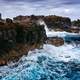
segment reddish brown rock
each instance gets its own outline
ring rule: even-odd
[[[62,38],[56,37],[51,37],[53,38],[48,38],[47,42],[50,44],[57,46],[57,47],[63,45],[64,44],[64,40]]]
[[[26,23],[25,21],[17,22],[12,20],[8,18],[7,17],[6,21],[1,21],[0,24],[0,65],[4,65],[11,61],[13,61],[20,60],[18,59],[24,55],[27,55],[28,51],[31,50],[36,49],[34,48],[39,48],[41,44],[42,44],[44,43],[46,38],[46,34],[45,31],[44,26],[36,24],[36,22],[33,22],[31,19],[30,21]]]

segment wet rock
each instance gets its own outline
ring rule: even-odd
[[[6,23],[12,23],[13,22],[12,19],[6,18]]]
[[[26,26],[24,22],[22,25],[20,21],[20,23],[15,22],[15,24],[11,19],[7,18],[6,21],[7,22],[1,22],[0,25],[0,65],[6,65],[4,64],[9,62],[7,61],[16,61],[16,59],[18,59],[24,55],[27,55],[28,51],[33,49],[38,48],[46,41],[46,35],[45,31],[44,26],[38,25],[35,23],[31,22],[31,23],[27,25]]]
[[[75,33],[79,33],[80,32],[80,28],[76,26],[72,26],[69,30],[71,31],[69,32]]]
[[[62,38],[56,37],[50,37],[52,38],[48,38],[47,43],[57,46],[57,47],[63,45],[64,44],[64,40]]]
[[[0,60],[0,66],[7,65],[6,61],[4,60]]]
[[[71,22],[70,18],[66,17],[56,16],[57,15],[53,15],[49,16],[46,16],[44,19],[44,20],[47,25],[49,29],[54,29],[52,30],[56,29],[55,30],[57,29],[60,30],[64,30],[65,31],[71,26]]]

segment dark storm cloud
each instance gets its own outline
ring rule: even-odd
[[[44,0],[5,0],[3,1],[10,2],[35,2],[46,1]]]
[[[80,0],[61,0],[63,4],[70,5],[80,4]]]
[[[46,1],[44,2],[48,1],[57,2],[57,1],[62,3],[63,4],[68,4],[66,5],[71,4],[80,4],[80,0],[2,0],[2,1],[13,2],[41,2],[42,1],[42,2]]]

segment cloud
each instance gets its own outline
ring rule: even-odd
[[[73,19],[79,18],[80,8],[80,0],[0,0],[0,11],[3,15],[4,18],[9,17],[11,18],[18,15],[29,15],[33,14],[38,15],[54,15],[55,14],[56,15],[65,16],[69,17]]]
[[[80,0],[61,0],[63,4],[70,5],[80,4]]]
[[[70,4],[80,4],[80,0],[2,0],[0,1],[12,2],[56,2],[54,3],[59,2],[60,2],[60,3],[69,5]]]
[[[36,2],[45,1],[47,0],[4,0],[2,1],[11,2]]]

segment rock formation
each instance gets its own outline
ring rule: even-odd
[[[70,26],[71,28],[71,20],[70,19],[66,17],[57,16],[53,15],[55,16],[51,15],[53,16],[46,16],[44,19],[44,20],[47,25],[49,29],[54,29],[54,30],[58,29],[63,30],[67,30]]]
[[[14,61],[17,60],[22,56],[26,54],[26,56],[28,51],[33,49],[35,48],[39,48],[41,44],[42,45],[43,44],[46,38],[46,34],[44,28],[44,26],[37,25],[37,24],[31,21],[27,23],[17,22],[15,20],[15,22],[12,20],[8,18],[7,18],[5,22],[1,21],[3,22],[0,22],[0,65],[2,65],[6,64],[10,61]]]
[[[2,20],[2,16],[0,12],[0,20]]]
[[[70,32],[71,22],[70,18],[66,17],[57,16],[55,15],[43,16],[44,15],[40,16],[37,16],[33,15],[29,16],[20,16],[22,15],[15,17],[12,19],[15,21],[25,21],[23,22],[27,21],[27,22],[31,20],[36,21],[34,20],[42,19],[46,24],[50,30],[52,29],[62,31],[66,31]]]
[[[64,44],[64,40],[61,38],[56,37],[50,38],[47,39],[46,33],[44,27],[44,25],[41,25],[37,24],[37,20],[41,19],[42,20],[45,22],[49,29],[59,30],[63,31],[61,30],[72,32],[71,29],[72,31],[71,26],[71,20],[69,18],[57,16],[54,15],[50,16],[35,16],[33,15],[29,16],[25,16],[19,15],[21,16],[14,17],[13,20],[12,20],[8,18],[6,20],[2,20],[1,18],[0,23],[0,65],[2,65],[6,64],[10,61],[14,61],[19,60],[20,57],[24,55],[27,55],[28,51],[31,50],[35,49],[36,48],[40,48],[41,45],[47,40],[48,43],[51,44],[55,45],[56,46],[60,46]]]
[[[57,47],[60,46],[62,46],[64,44],[64,40],[62,38],[56,37],[50,37],[52,38],[48,38],[47,41],[48,44],[51,44]]]

